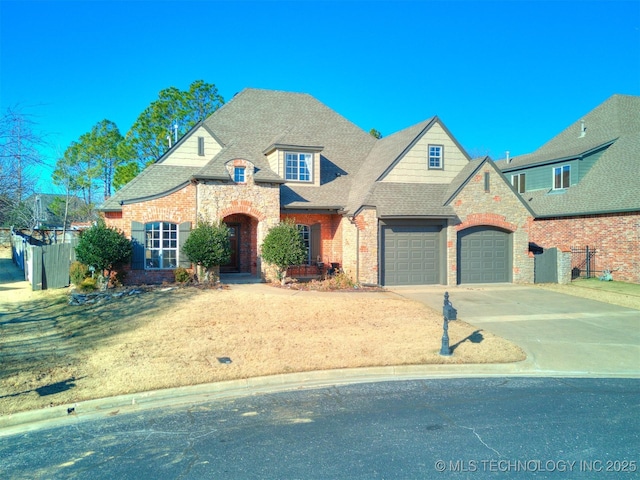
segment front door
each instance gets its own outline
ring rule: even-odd
[[[236,223],[226,224],[229,228],[229,236],[231,251],[231,257],[229,263],[220,266],[220,272],[223,273],[239,272],[239,261],[240,257],[239,253],[240,239],[240,225]]]

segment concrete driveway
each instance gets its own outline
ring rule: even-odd
[[[391,291],[400,296],[422,302],[442,312],[444,293],[448,291],[453,305],[457,310],[459,319],[514,342],[523,348],[528,355],[527,366],[538,373],[584,374],[640,377],[640,311],[549,291],[538,287],[505,284],[472,286],[449,286],[391,287]]]

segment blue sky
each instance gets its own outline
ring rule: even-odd
[[[172,86],[185,89],[197,78],[216,85],[226,101],[246,86],[309,93],[363,129],[376,128],[386,136],[437,114],[470,155],[488,154],[498,160],[509,150],[512,156],[531,152],[615,93],[640,95],[640,1],[341,1],[252,2],[196,1],[0,1],[0,108],[19,104],[32,115],[56,147],[46,152],[53,166],[56,149],[61,151],[103,118],[114,121],[124,135],[141,111],[156,99],[159,91]],[[42,190],[54,190],[47,185],[48,171],[43,171]]]

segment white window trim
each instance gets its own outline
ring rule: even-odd
[[[179,260],[179,254],[178,250],[179,242],[179,225],[171,222],[166,222],[161,221],[157,222],[149,222],[144,225],[145,236],[144,255],[144,266],[145,270],[169,270],[177,268]],[[152,253],[150,253],[155,251],[159,252],[158,257],[159,264],[162,265],[164,261],[164,252],[174,251],[175,265],[167,267],[161,266],[157,267],[149,266],[152,259]],[[153,241],[154,239],[148,237],[150,231],[147,230],[147,226],[157,224],[159,225],[159,248],[149,247],[149,240]],[[175,230],[175,239],[168,238],[167,240],[175,243],[175,247],[164,247],[163,244],[165,239],[164,237],[165,231],[168,233]],[[175,227],[172,229],[165,230],[165,229],[165,224]],[[149,251],[149,257],[146,256]]]
[[[313,165],[314,157],[313,153],[289,151],[284,151],[284,176],[286,181],[306,183],[313,183]],[[296,156],[297,168],[296,167],[297,174],[297,178],[288,178],[288,173],[287,169],[288,163],[288,158],[291,154]],[[301,155],[306,161],[306,166],[308,170],[309,174],[309,179],[300,180],[300,175]]]
[[[566,164],[568,165],[563,165],[558,167],[554,167],[552,171],[552,184],[553,190],[563,190],[569,188],[571,183],[571,164]],[[568,184],[564,185],[563,181],[564,177],[564,173],[563,171],[566,166],[569,170],[568,171],[569,175]],[[556,171],[560,169],[561,187],[556,187],[556,181],[555,183],[556,175]]]
[[[515,174],[511,175],[511,183],[515,190],[519,193],[525,193],[526,189],[526,179],[525,182],[525,187],[523,190],[522,183],[524,183],[520,180],[527,177],[525,177],[525,173],[517,173],[519,174]],[[554,183],[555,181],[555,176],[554,178]],[[517,186],[516,183],[516,179],[517,181]]]
[[[444,145],[434,144],[428,144],[427,149],[427,166],[429,170],[444,170]],[[439,148],[439,166],[431,166],[431,148]],[[432,157],[435,158],[437,157]]]

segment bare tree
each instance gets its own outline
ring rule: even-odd
[[[25,199],[33,193],[37,180],[36,167],[46,165],[39,150],[47,145],[44,136],[36,130],[37,124],[33,119],[32,115],[26,113],[18,106],[7,108],[0,118],[0,223],[6,224],[11,223],[24,228],[35,228],[37,223],[37,217],[32,210],[32,206],[25,204]]]

